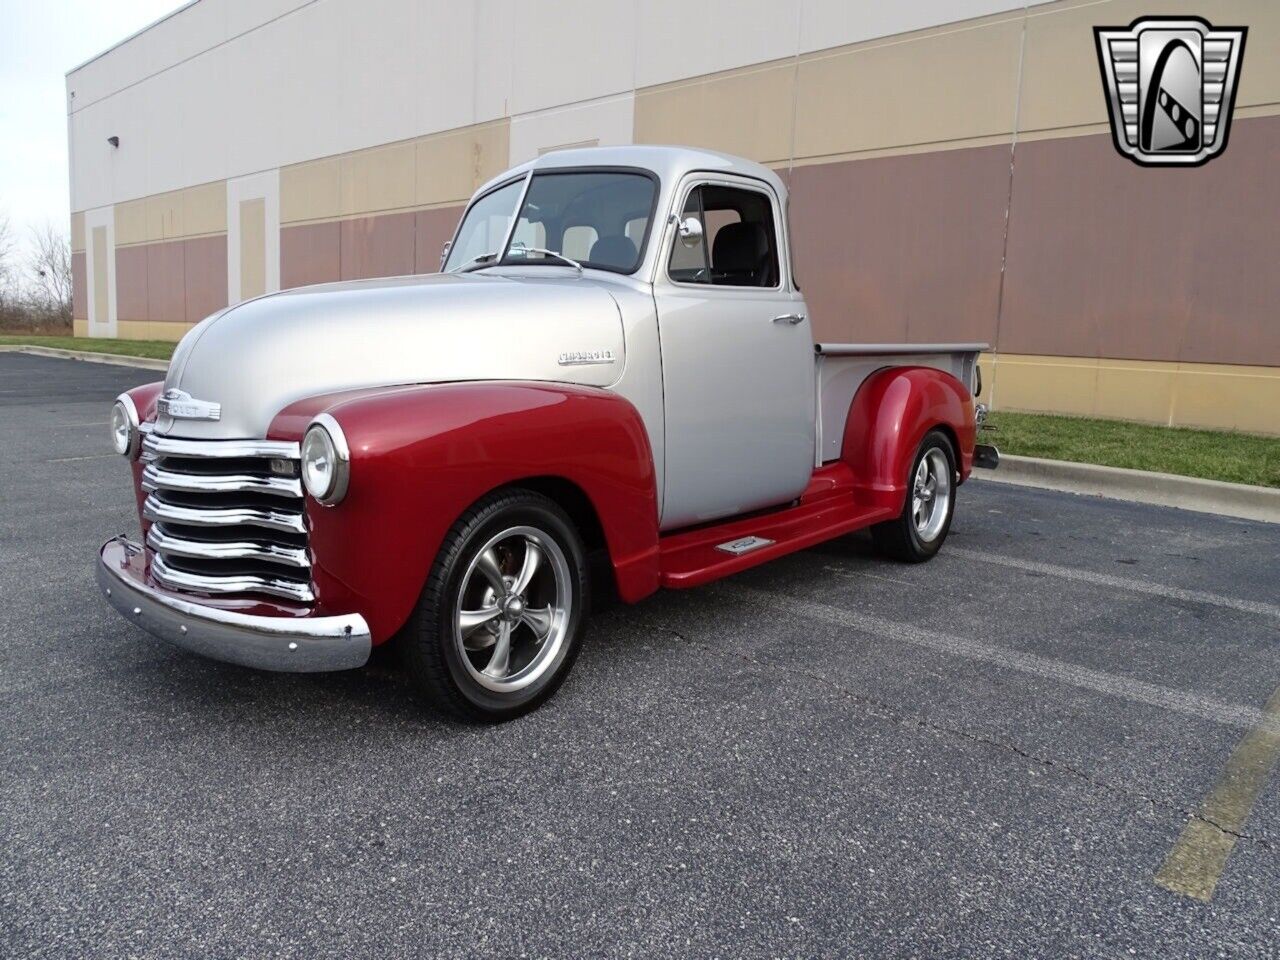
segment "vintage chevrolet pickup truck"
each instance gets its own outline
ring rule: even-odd
[[[434,275],[339,283],[283,291],[229,307],[191,329],[176,349],[165,380],[123,393],[112,409],[112,443],[131,463],[143,538],[113,538],[102,547],[96,577],[110,604],[146,631],[209,657],[269,670],[316,671],[360,667],[375,646],[397,637],[411,672],[434,703],[464,718],[495,720],[517,716],[544,701],[563,681],[581,646],[595,568],[620,599],[635,603],[660,588],[690,588],[864,527],[891,558],[922,562],[937,552],[949,532],[957,488],[976,466],[995,466],[999,454],[977,443],[980,344],[815,344],[793,265],[784,182],[762,165],[688,147],[635,147],[558,151],[513,169],[477,191]]]

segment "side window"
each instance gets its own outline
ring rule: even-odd
[[[776,287],[779,282],[777,235],[771,202],[767,194],[755,190],[708,184],[692,190],[682,213],[683,218],[694,217],[703,225],[703,237],[691,246],[677,238],[670,257],[669,274],[676,282],[745,287]]]

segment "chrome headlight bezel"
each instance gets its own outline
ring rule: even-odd
[[[342,501],[347,492],[350,476],[350,452],[343,430],[330,414],[319,414],[309,423],[300,446],[300,471],[304,488],[315,501],[325,506],[333,506]]]
[[[136,407],[128,393],[119,395],[113,405],[110,418],[111,441],[114,451],[130,460],[136,460],[140,452],[141,438],[140,421]]]

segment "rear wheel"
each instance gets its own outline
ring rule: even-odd
[[[467,720],[502,721],[530,711],[551,696],[566,676],[579,650],[588,597],[584,544],[569,518],[554,501],[533,492],[513,490],[486,497],[459,519],[446,538],[405,633],[406,660],[417,683],[439,708]]]
[[[902,513],[895,519],[871,527],[874,543],[883,554],[900,561],[918,563],[929,559],[940,549],[948,533],[954,510],[954,494],[956,482],[955,454],[949,439],[943,431],[935,430],[926,434],[917,451],[908,476],[908,489]]]

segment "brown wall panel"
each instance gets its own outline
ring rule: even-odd
[[[831,341],[872,342],[990,340],[994,333],[1009,177],[1010,148],[1004,145],[796,167],[791,173],[791,215],[796,271],[813,319],[815,339]]]
[[[282,227],[280,238],[280,272],[282,289],[340,280],[340,222],[332,222]]]
[[[345,220],[340,222],[340,273],[343,280],[413,274],[415,267],[415,212],[405,212]]]
[[[417,211],[415,217],[416,254],[414,272],[422,274],[438,272],[440,264],[440,254],[444,244],[451,239],[460,219],[463,206],[448,207]]]
[[[1280,302],[1280,152],[1280,117],[1235,119],[1227,152],[1207,165],[1196,169],[1144,169],[1118,156],[1107,134],[1027,142],[1017,146],[1004,306],[999,349],[1008,353],[1244,364],[1280,365],[1280,331],[1275,305]]]
[[[186,322],[185,259],[184,241],[175,241],[150,244],[145,247],[147,254],[147,289],[148,319],[153,322]]]
[[[117,319],[127,321],[148,321],[148,247],[144,246],[116,247],[116,269]]]
[[[186,295],[186,317],[189,322],[197,322],[228,305],[227,276],[227,239],[225,234],[184,240],[184,260]]]
[[[88,303],[87,260],[86,253],[82,250],[71,255],[72,281],[73,318],[87,320]],[[82,225],[80,233],[84,234]]]

